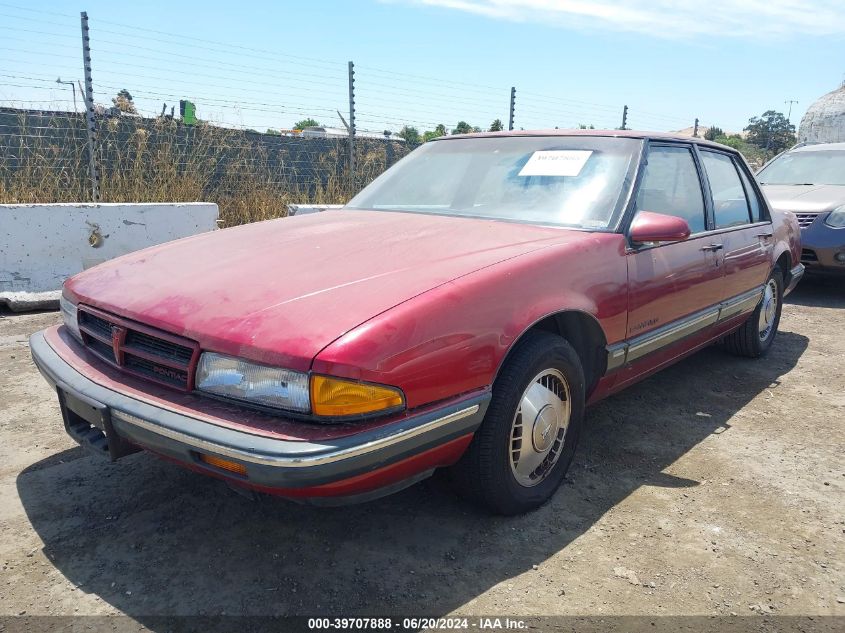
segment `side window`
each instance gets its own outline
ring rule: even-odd
[[[717,229],[744,225],[750,223],[749,205],[742,182],[732,159],[728,155],[707,151],[701,151],[702,162],[707,174],[713,199],[715,224]]]
[[[766,217],[759,199],[752,185],[750,180],[741,166],[737,165],[737,170],[739,173],[748,199],[752,222],[758,222],[765,221],[769,218]]]
[[[637,210],[644,210],[679,217],[687,221],[693,234],[705,231],[706,227],[704,201],[696,166],[690,149],[683,147],[655,146],[649,150],[647,163],[637,196],[636,206]]]

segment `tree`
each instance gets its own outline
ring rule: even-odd
[[[306,118],[294,124],[294,129],[298,130],[302,130],[308,127],[318,127],[322,125],[319,122],[312,118]]]
[[[578,129],[595,129],[595,127],[593,124],[589,124],[579,123],[578,125]]]
[[[112,100],[114,107],[123,113],[137,114],[137,110],[133,101],[133,97],[126,89],[122,89],[118,93]]]
[[[427,142],[436,138],[447,135],[447,131],[444,124],[438,124],[434,131],[428,131],[424,132],[423,137],[423,142]]]
[[[399,131],[397,135],[402,138],[410,145],[417,145],[421,143],[422,139],[416,127],[406,125]]]
[[[766,162],[765,152],[757,146],[750,143],[744,139],[738,134],[734,134],[729,136],[719,136],[714,139],[715,142],[734,148],[741,152],[749,163],[753,166],[760,166]]]
[[[503,124],[501,120],[497,118],[497,119],[494,120],[490,126],[489,131],[492,132],[496,132],[501,131],[505,128],[503,128]]]
[[[747,138],[748,142],[761,148],[767,153],[779,153],[796,143],[795,126],[789,122],[783,114],[769,109],[760,116],[749,119],[749,124],[743,129],[748,133]]]
[[[743,139],[738,135],[724,136],[726,135],[721,135],[716,137],[712,140],[719,143],[733,148],[739,150],[741,149],[744,143]]]
[[[470,133],[474,130],[471,125],[464,121],[459,121],[456,126],[452,131],[452,134],[466,134]]]
[[[711,141],[715,141],[717,138],[726,136],[724,132],[721,128],[716,126],[711,126],[704,134],[704,139]]]

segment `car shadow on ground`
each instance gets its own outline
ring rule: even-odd
[[[455,497],[440,480],[430,480],[391,497],[358,506],[320,509],[277,500],[254,502],[233,493],[219,483],[140,453],[112,465],[85,455],[63,464],[54,457],[24,470],[17,478],[18,494],[51,562],[72,582],[153,629],[157,627],[156,615],[413,613],[428,616],[447,613],[568,548],[603,515],[642,486],[694,488],[700,482],[667,474],[666,469],[712,433],[730,433],[730,418],[763,390],[776,389],[780,376],[793,368],[809,343],[806,336],[782,331],[769,357],[760,361],[734,358],[712,347],[588,410],[583,437],[568,478],[550,503],[525,517],[492,517]],[[558,587],[542,587],[540,591],[558,591]]]
[[[838,277],[814,275],[808,274],[801,281],[793,292],[785,298],[785,303],[812,307],[845,308],[845,275]]]

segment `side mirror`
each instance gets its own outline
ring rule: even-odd
[[[637,244],[655,242],[673,242],[686,240],[692,234],[688,223],[684,219],[674,216],[647,211],[639,211],[632,222],[629,233],[632,242]]]

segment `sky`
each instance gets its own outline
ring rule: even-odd
[[[151,2],[0,0],[0,105],[73,110],[71,86],[55,82],[83,80],[79,11],[89,13],[94,101],[108,105],[119,89],[128,88],[142,116],[153,116],[187,98],[196,102],[198,117],[224,125],[257,129],[288,128],[307,116],[331,127],[343,127],[338,110],[348,119],[348,60],[355,63],[356,127],[361,130],[396,131],[407,123],[425,131],[441,123],[452,129],[460,119],[486,129],[496,117],[507,124],[511,86],[516,88],[515,128],[531,129],[578,126],[619,127],[624,105],[628,106],[628,128],[667,131],[699,124],[737,132],[767,109],[787,112],[793,99],[791,119],[796,125],[813,100],[839,86],[845,77],[845,0],[599,0],[327,0],[256,2],[155,0]]]

